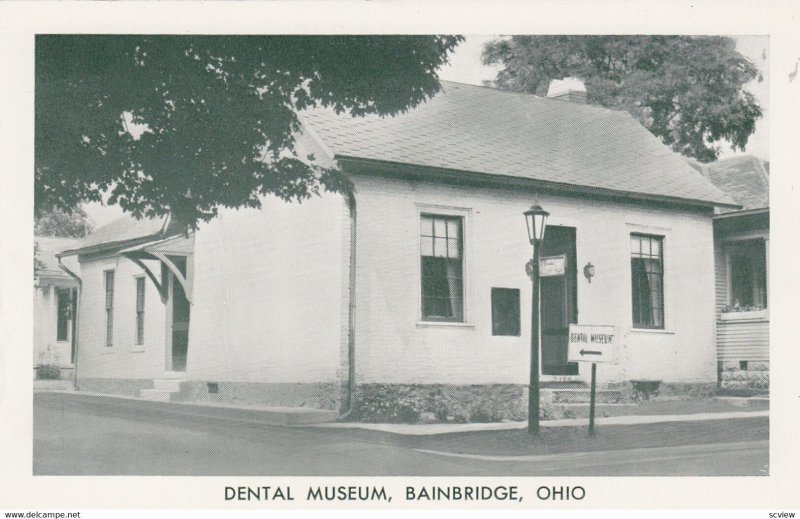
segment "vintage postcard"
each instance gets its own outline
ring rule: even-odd
[[[0,511],[10,517],[90,517],[93,510],[156,509],[242,511],[333,508],[562,510],[637,509],[761,510],[765,517],[790,517],[800,505],[797,490],[798,379],[793,328],[797,307],[794,216],[800,51],[796,8],[790,4],[557,3],[480,5],[334,2],[128,3],[11,3],[0,5],[3,70],[3,246],[0,250],[2,346],[0,352]]]

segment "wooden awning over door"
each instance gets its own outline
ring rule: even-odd
[[[167,300],[167,288],[145,263],[143,260],[156,260],[166,267],[173,275],[175,279],[182,287],[189,302],[192,303],[193,267],[194,233],[187,235],[179,235],[142,244],[120,251],[121,255],[129,259],[142,268],[157,288],[163,302]],[[186,272],[185,276],[170,257],[186,257]]]

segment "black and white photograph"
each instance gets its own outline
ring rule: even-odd
[[[770,184],[794,177],[770,145],[774,81],[792,86],[800,59],[776,72],[776,40],[768,31],[670,30],[501,31],[312,31],[124,30],[98,25],[96,30],[37,30],[30,35],[25,63],[30,82],[28,171],[10,171],[31,194],[18,223],[32,270],[11,272],[3,255],[3,277],[23,278],[30,291],[0,298],[3,322],[26,313],[30,343],[13,345],[27,365],[0,362],[25,382],[23,408],[30,444],[27,477],[45,489],[61,479],[78,485],[128,475],[149,486],[157,475],[202,480],[219,509],[231,504],[370,503],[374,506],[436,505],[591,503],[594,481],[606,489],[651,481],[730,486],[710,501],[724,509],[723,493],[775,485],[775,512],[786,509],[786,468],[796,461],[769,440],[795,428],[798,393],[775,382],[793,358],[775,350],[770,313],[782,304],[772,258]],[[769,508],[766,491],[747,500],[751,508]]]

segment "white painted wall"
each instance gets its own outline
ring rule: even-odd
[[[33,320],[34,328],[33,351],[33,366],[39,364],[41,356],[46,353],[49,345],[51,351],[57,356],[59,365],[63,367],[71,367],[71,342],[69,341],[70,333],[67,341],[57,341],[57,301],[56,288],[74,288],[78,284],[67,280],[49,281],[40,280],[38,287],[34,288],[34,300],[33,304],[34,312]]]
[[[364,176],[356,177],[358,206],[357,373],[358,383],[451,383],[456,384],[527,383],[529,371],[531,286],[523,268],[531,253],[522,212],[537,200],[536,194],[513,190],[468,189]],[[548,224],[577,227],[578,296],[579,324],[614,324],[623,338],[619,365],[598,367],[599,382],[638,379],[658,379],[668,382],[715,382],[716,376],[714,337],[714,278],[712,224],[710,216],[552,196],[538,196],[538,202],[551,213]],[[436,205],[465,214],[465,323],[460,325],[420,323],[419,211]],[[629,236],[632,231],[665,235],[665,331],[632,330],[630,254]],[[492,337],[490,287],[521,288],[521,337]],[[596,266],[596,275],[589,284],[582,274],[582,268],[590,260]],[[581,377],[589,378],[590,364],[581,365]]]
[[[104,378],[149,379],[161,377],[165,370],[165,308],[153,283],[147,278],[145,286],[145,321],[144,346],[135,345],[136,321],[136,277],[144,274],[143,270],[130,260],[117,256],[112,258],[87,261],[80,264],[79,274],[82,279],[82,292],[79,297],[78,378]],[[104,270],[115,269],[114,320],[114,339],[112,347],[106,347],[106,323]],[[146,263],[158,277],[160,272],[159,262]]]
[[[340,359],[346,315],[343,311],[346,284],[344,255],[348,217],[343,197],[336,195],[326,195],[301,203],[286,203],[274,198],[265,198],[262,209],[226,210],[196,232],[194,291],[190,330],[187,378],[196,380],[281,383],[288,382],[331,382],[340,380]]]

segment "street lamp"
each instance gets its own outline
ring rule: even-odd
[[[529,389],[528,416],[528,432],[534,435],[539,435],[539,408],[540,404],[539,377],[539,351],[540,347],[539,338],[540,329],[539,300],[539,263],[540,249],[544,236],[547,217],[550,215],[537,204],[523,213],[526,220],[529,241],[533,248],[533,255],[531,265],[532,295],[530,380]]]

